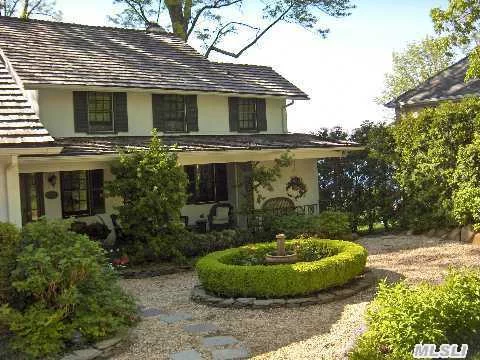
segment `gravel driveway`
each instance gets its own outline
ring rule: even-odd
[[[258,359],[344,359],[346,351],[352,344],[363,324],[363,314],[368,303],[374,295],[374,289],[369,289],[344,300],[328,304],[316,305],[300,308],[281,308],[266,310],[228,309],[213,308],[191,302],[189,298],[190,291],[197,281],[194,271],[139,280],[135,279],[122,280],[122,286],[135,297],[141,306],[157,309],[163,313],[174,314],[189,314],[192,318],[168,324],[155,317],[144,318],[132,332],[132,343],[125,346],[125,351],[112,358],[117,360],[138,359],[169,359],[172,353],[193,349],[205,359],[212,359],[212,352],[205,349],[201,343],[205,336],[188,334],[183,327],[190,324],[205,323],[217,325],[218,330],[215,335],[231,336],[242,342],[238,345],[250,350],[251,358]],[[480,265],[480,247],[464,244],[443,241],[439,239],[419,236],[391,236],[362,238],[359,242],[369,250],[368,266],[381,277],[386,277],[391,280],[397,280],[404,277],[410,282],[427,281],[437,282],[441,280],[449,266]]]

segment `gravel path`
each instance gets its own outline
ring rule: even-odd
[[[125,346],[125,351],[112,358],[117,360],[138,359],[168,359],[172,353],[191,349],[197,349],[205,359],[211,359],[211,354],[201,348],[202,336],[189,334],[184,330],[184,326],[197,323],[211,323],[217,325],[220,330],[214,335],[228,335],[240,340],[249,349],[254,359],[344,359],[346,351],[351,346],[363,325],[363,314],[368,303],[374,295],[374,289],[370,289],[338,302],[299,308],[281,308],[266,310],[228,309],[213,308],[194,303],[189,298],[190,291],[198,281],[193,271],[151,278],[122,280],[122,286],[137,298],[139,305],[149,308],[156,308],[167,313],[184,313],[193,315],[191,320],[184,320],[168,325],[155,317],[146,318],[132,331],[132,343]],[[363,238],[359,242],[369,250],[368,266],[380,276],[394,281],[404,277],[410,282],[426,281],[437,282],[441,280],[449,266],[480,265],[480,247],[418,236],[383,236],[379,237]]]

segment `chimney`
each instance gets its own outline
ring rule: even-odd
[[[150,22],[146,24],[146,33],[148,34],[152,33],[153,34],[164,34],[168,33],[163,27],[158,24],[154,22]]]

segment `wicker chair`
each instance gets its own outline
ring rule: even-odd
[[[228,203],[217,203],[212,206],[208,218],[209,228],[210,230],[227,229],[233,227],[234,223],[233,210],[233,206]]]

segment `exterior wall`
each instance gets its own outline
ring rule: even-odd
[[[88,134],[74,132],[74,122],[73,95],[71,90],[43,88],[39,90],[29,90],[28,95],[35,108],[39,109],[39,117],[52,136],[57,137],[67,137],[88,136]],[[229,129],[229,119],[228,96],[214,95],[205,95],[197,94],[199,131],[190,133],[194,135],[223,135],[232,134]],[[121,136],[149,136],[153,127],[153,121],[151,97],[151,93],[143,92],[127,92],[127,103],[129,127],[129,132],[117,134]],[[286,127],[283,123],[283,117],[285,102],[285,98],[266,98],[267,114],[267,125],[268,129],[265,133],[279,134],[285,131]]]

